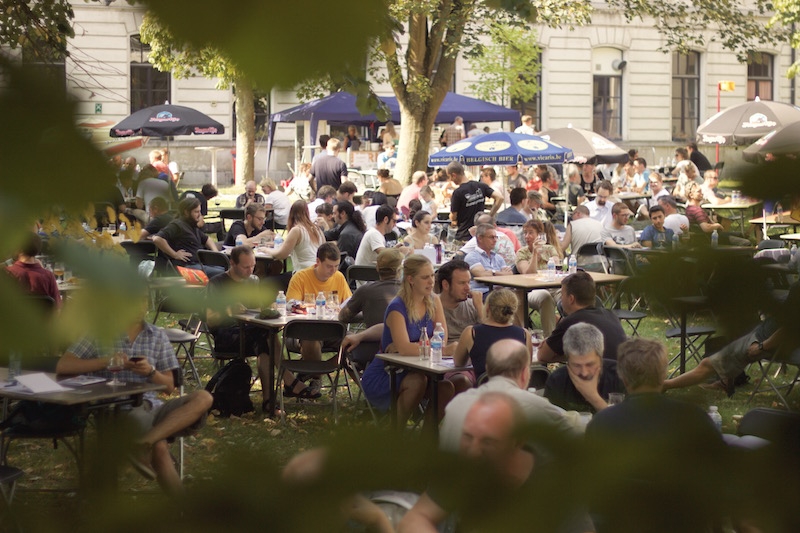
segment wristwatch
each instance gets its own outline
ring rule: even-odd
[[[156,367],[151,367],[151,371],[147,374],[146,378],[148,379],[152,379],[152,378],[156,373],[157,372],[155,368]]]

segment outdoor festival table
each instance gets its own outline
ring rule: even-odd
[[[792,218],[790,211],[785,211],[782,216],[780,221],[778,221],[778,216],[775,214],[750,219],[749,222],[756,232],[756,237],[760,240],[766,238],[766,234],[762,235],[758,234],[759,229],[763,234],[765,227],[767,232],[769,226],[790,226],[793,231],[797,231],[797,229],[800,225],[800,221]]]
[[[420,360],[418,356],[403,356],[399,354],[379,354],[375,356],[384,361],[390,375],[391,397],[391,419],[393,428],[397,426],[397,405],[398,393],[396,385],[396,375],[398,370],[403,370],[421,373],[430,379],[431,393],[431,400],[428,409],[432,409],[433,423],[433,433],[438,441],[439,422],[438,405],[439,396],[438,391],[438,383],[444,379],[446,374],[455,371],[470,370],[473,366],[455,367],[452,358],[444,357],[441,365],[432,363],[430,359]]]
[[[144,393],[163,390],[165,386],[148,382],[123,383],[122,385],[112,386],[105,382],[93,384],[72,388],[67,391],[59,391],[43,393],[27,393],[17,390],[0,387],[0,396],[3,400],[3,414],[7,416],[7,406],[9,400],[25,400],[67,406],[74,406],[79,407],[83,413],[126,405],[135,407],[141,404]],[[116,486],[116,469],[107,470],[106,465],[97,464],[97,468],[102,479],[109,483],[109,486]],[[0,367],[0,380],[4,381],[8,380],[8,367]],[[104,438],[101,431],[97,431],[98,445],[102,447]],[[57,375],[50,373],[46,374],[55,381]],[[101,461],[105,454],[100,454],[95,457]],[[98,429],[102,428],[105,424],[99,423]],[[27,375],[32,372],[22,372]]]
[[[269,401],[268,409],[267,413],[273,413],[275,409],[275,375],[274,362],[278,356],[282,357],[280,350],[281,347],[278,341],[278,334],[289,322],[297,320],[313,321],[317,320],[315,315],[288,314],[284,317],[280,317],[272,319],[263,319],[258,317],[258,311],[249,311],[232,316],[239,322],[240,330],[240,356],[243,358],[253,354],[246,354],[245,332],[244,328],[246,324],[251,324],[267,330],[269,334],[269,339],[270,355],[273,360],[273,364],[268,365],[268,384],[261,383],[262,391],[265,386],[269,386],[272,390]]]
[[[700,206],[704,209],[708,209],[714,211],[726,210],[738,212],[738,219],[742,237],[745,237],[745,213],[754,209],[754,208],[762,203],[761,201],[752,201],[748,202],[717,204],[705,203]]]
[[[784,234],[780,236],[781,239],[787,241],[793,242],[796,241],[800,241],[800,233],[792,233],[790,234]]]
[[[564,276],[558,276],[554,279],[549,279],[547,273],[541,272],[534,274],[522,274],[498,276],[478,277],[474,280],[487,284],[511,288],[516,294],[520,304],[517,311],[517,324],[524,326],[528,315],[528,307],[527,292],[536,289],[559,289]],[[614,284],[623,281],[628,276],[591,272],[586,272],[592,277],[596,284]]]
[[[649,199],[652,195],[649,193],[644,192],[640,193],[634,192],[621,192],[614,195],[614,196],[621,201],[630,200],[645,199]]]

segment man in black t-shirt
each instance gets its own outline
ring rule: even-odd
[[[156,197],[151,200],[149,207],[149,211],[150,219],[148,223],[142,230],[140,235],[140,239],[146,239],[156,234],[167,226],[174,218],[172,214],[168,212],[168,206],[166,200],[161,197]]]
[[[235,221],[231,226],[224,242],[225,246],[232,246],[236,245],[236,238],[240,235],[244,235],[245,240],[244,243],[252,246],[258,244],[262,236],[267,230],[264,226],[266,218],[266,209],[264,205],[252,203],[245,208],[245,219]]]
[[[204,271],[210,278],[225,271],[222,267],[211,266],[202,267],[199,262],[197,251],[205,247],[213,251],[218,251],[215,242],[197,226],[202,220],[199,200],[192,198],[186,198],[179,203],[179,217],[171,222],[153,237],[153,241],[157,248],[178,266]]]
[[[596,301],[596,289],[594,281],[588,273],[580,271],[563,278],[561,285],[562,289],[561,302],[563,310],[567,315],[562,317],[551,335],[541,345],[538,352],[539,361],[545,363],[566,361],[563,338],[569,327],[575,324],[584,322],[596,326],[603,335],[604,343],[603,357],[607,359],[616,359],[617,347],[626,340],[626,335],[619,320],[613,312],[601,307],[595,307]]]
[[[458,187],[453,193],[451,199],[451,210],[450,219],[452,224],[457,226],[456,240],[467,242],[471,237],[469,230],[474,224],[474,216],[485,210],[485,198],[490,197],[494,202],[490,213],[493,217],[503,204],[503,195],[481,181],[465,181],[465,174],[463,166],[457,162],[450,162],[446,169],[448,177]]]
[[[329,185],[338,190],[342,183],[342,177],[348,175],[347,166],[338,156],[340,145],[340,141],[335,138],[330,138],[327,143],[327,149],[325,153],[321,154],[313,160],[310,174],[314,178],[315,190],[319,190],[322,186]]]

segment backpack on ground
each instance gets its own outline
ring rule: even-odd
[[[222,417],[237,416],[254,411],[254,406],[249,396],[250,389],[252,384],[252,370],[244,359],[232,359],[214,375],[207,385],[205,389],[213,395],[212,411],[217,410]]]

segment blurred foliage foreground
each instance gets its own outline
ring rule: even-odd
[[[161,495],[132,497],[110,489],[107,470],[124,461],[124,447],[109,439],[98,449],[90,437],[87,444],[87,472],[77,496],[64,495],[67,513],[48,508],[16,518],[5,509],[1,526],[13,530],[17,524],[36,531],[225,531],[261,528],[271,531],[337,531],[345,524],[342,507],[346,494],[382,489],[423,491],[431,480],[440,480],[465,509],[464,520],[483,531],[559,531],[565,519],[600,501],[630,502],[631,511],[651,521],[636,531],[660,531],[668,516],[679,513],[701,530],[710,521],[724,525],[742,517],[769,531],[797,531],[798,469],[796,446],[777,456],[768,450],[707,457],[701,449],[693,459],[668,450],[625,449],[611,457],[599,457],[580,443],[562,441],[541,428],[531,428],[532,438],[550,449],[552,461],[538,463],[530,484],[513,495],[492,485],[488,473],[443,455],[413,431],[400,434],[368,426],[353,425],[317,438],[331,450],[320,475],[299,485],[282,482],[274,459],[241,443],[215,459],[207,475],[191,484],[184,499],[176,501]],[[48,90],[46,82],[3,62],[7,85],[0,95],[0,145],[4,153],[0,167],[0,255],[10,257],[35,220],[44,218],[55,204],[66,222],[82,213],[88,201],[101,200],[114,179],[102,156],[74,128],[73,102]],[[56,350],[82,334],[104,336],[120,330],[139,311],[131,302],[145,291],[144,284],[115,247],[63,238],[49,251],[86,281],[87,287],[68,301],[68,310],[51,321],[39,314],[7,278],[0,275],[0,353],[4,358],[10,350],[21,351],[25,357]],[[659,299],[691,292],[698,277],[714,280],[704,288],[721,330],[733,333],[754,322],[759,311],[774,309],[769,277],[749,261],[720,258],[709,249],[690,258],[672,258],[653,263],[638,288]],[[760,187],[781,195],[798,193],[797,168],[759,169],[744,177],[743,190],[757,196]],[[656,490],[647,490],[618,474],[629,464],[653,460],[668,472]],[[800,324],[794,313],[782,313],[786,325]],[[681,435],[690,443],[692,434]]]

